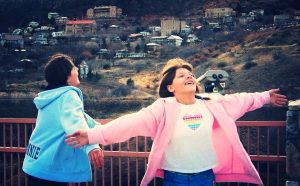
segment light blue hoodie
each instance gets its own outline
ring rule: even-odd
[[[86,145],[79,149],[75,149],[65,144],[65,135],[70,134],[80,129],[94,128],[96,122],[91,117],[84,113],[82,91],[76,87],[67,86],[41,92],[33,101],[38,109],[38,114],[35,128],[30,138],[28,145],[27,150],[23,164],[23,171],[32,176],[42,179],[60,182],[77,182],[92,181],[92,174],[88,154],[93,149],[100,147],[97,145]]]

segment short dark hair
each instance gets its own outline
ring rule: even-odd
[[[163,68],[161,76],[162,76],[159,87],[159,96],[162,98],[169,97],[173,97],[174,95],[171,91],[170,93],[167,87],[172,84],[173,80],[174,79],[176,74],[176,70],[180,68],[184,68],[190,71],[191,72],[193,72],[193,67],[191,64],[180,58],[173,58],[175,59],[170,59]],[[196,92],[200,91],[199,90],[199,87],[197,85]]]
[[[70,77],[72,69],[75,66],[71,57],[67,55],[59,53],[49,57],[48,63],[46,64],[44,72],[45,72],[45,78],[48,84],[46,88],[47,90],[61,87],[67,85],[67,80],[69,75]]]

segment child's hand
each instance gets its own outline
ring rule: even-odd
[[[86,130],[80,130],[72,134],[66,135],[66,138],[65,143],[66,141],[67,145],[74,146],[76,148],[82,147],[83,146],[89,143],[88,139],[88,135]]]
[[[96,148],[89,152],[89,158],[91,163],[95,168],[99,168],[103,166],[104,166],[104,157],[103,150],[101,149]]]
[[[285,106],[287,105],[287,101],[288,101],[286,96],[284,95],[283,95],[276,93],[280,90],[278,89],[272,89],[270,90],[269,91],[270,97],[270,101],[273,106],[275,106],[280,107]]]

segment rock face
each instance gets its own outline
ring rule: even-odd
[[[300,107],[299,100],[296,101],[297,105],[295,102],[290,103],[289,105],[289,109],[287,112],[287,118],[286,137],[286,154],[287,158],[286,163],[286,172],[287,174],[291,179],[300,180]]]

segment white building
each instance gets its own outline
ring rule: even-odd
[[[176,47],[181,46],[181,44],[183,40],[180,36],[172,35],[170,36],[166,39],[170,42],[167,43],[170,43],[172,46],[172,43],[174,43]]]
[[[187,38],[187,43],[191,44],[199,41],[198,37],[194,34],[189,34]]]

